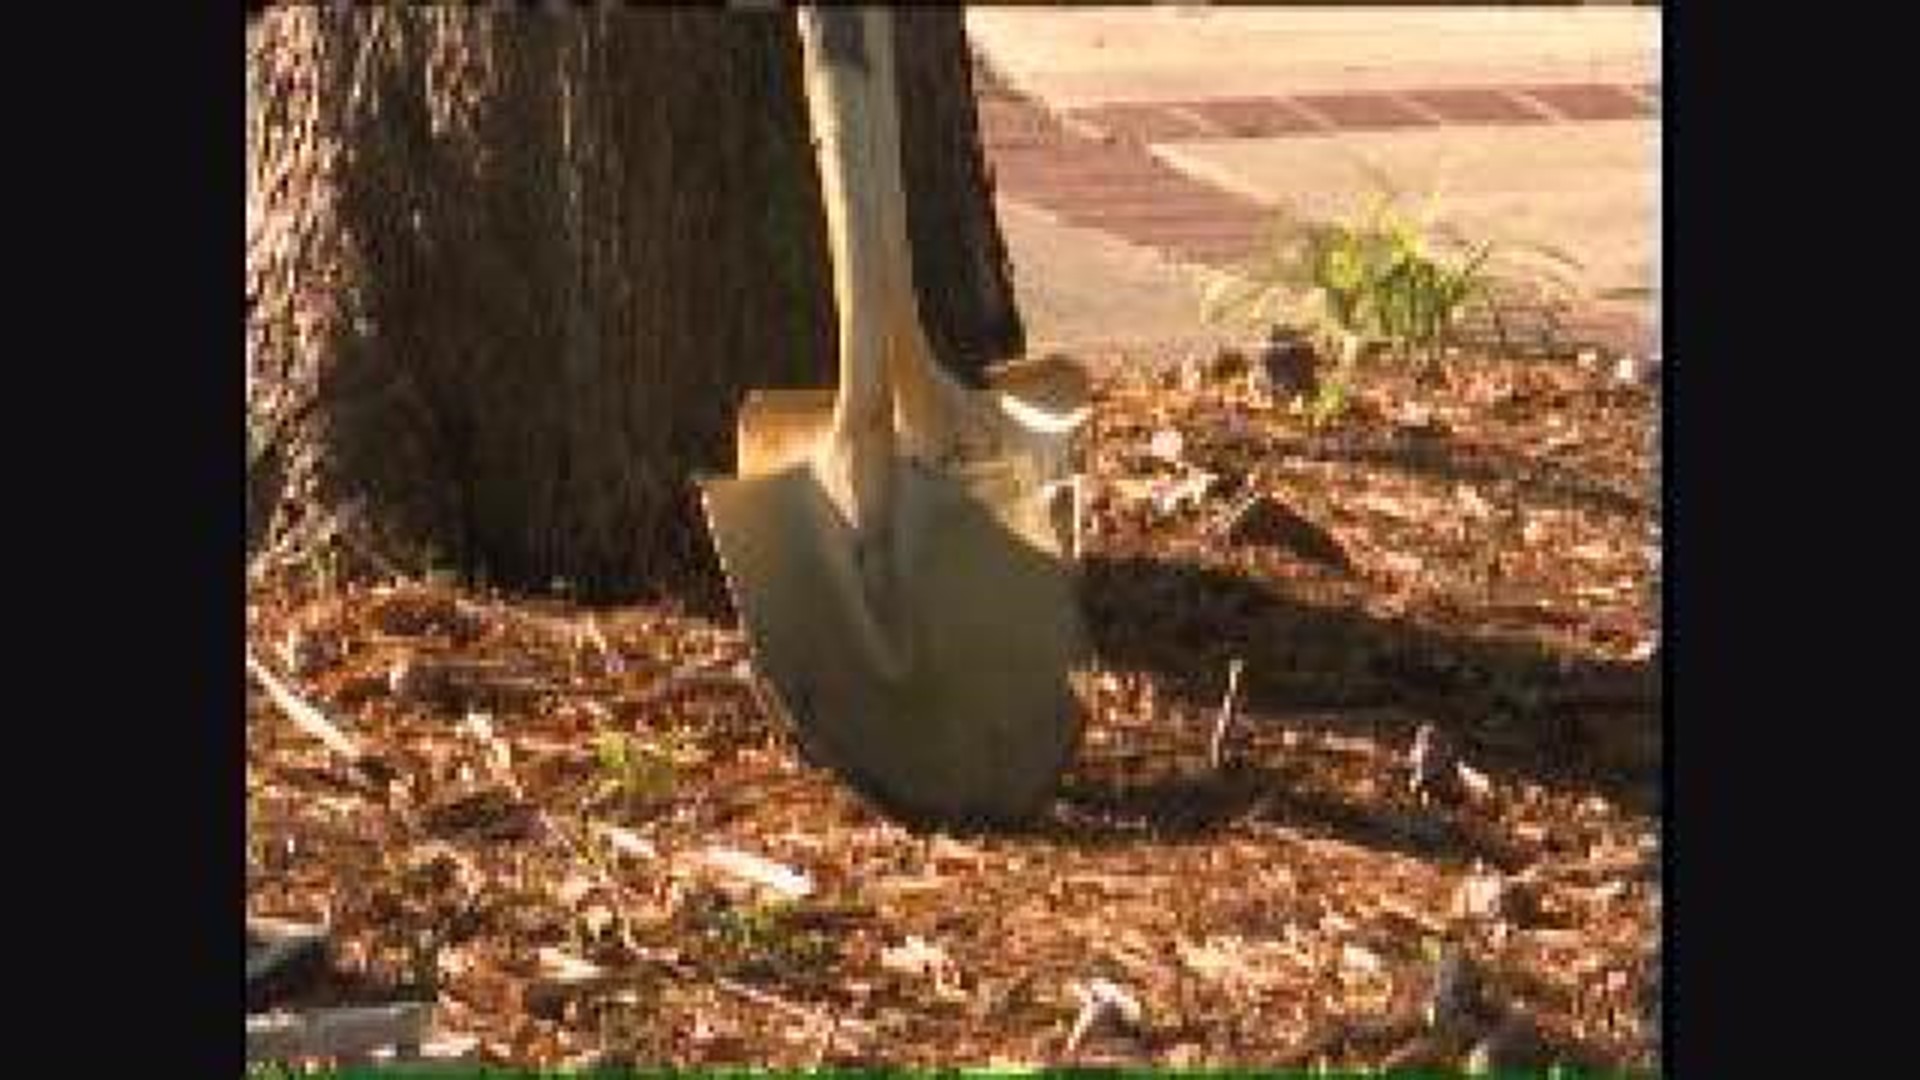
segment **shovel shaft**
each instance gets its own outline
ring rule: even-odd
[[[871,9],[868,62],[873,72],[872,122],[877,166],[867,176],[885,298],[882,304],[886,358],[898,425],[914,451],[932,450],[944,457],[962,406],[955,398],[965,389],[947,378],[935,365],[920,313],[908,221],[898,100],[892,10],[883,7]]]
[[[810,8],[802,22],[807,58],[809,94],[836,266],[843,340],[851,320],[863,321],[862,335],[871,334],[876,352],[842,356],[842,364],[871,362],[884,371],[884,390],[893,410],[893,445],[913,457],[944,459],[954,443],[965,389],[935,367],[920,317],[906,209],[895,60],[894,13],[887,7]],[[880,407],[869,397],[847,402],[850,408]],[[848,386],[843,366],[842,394]]]
[[[859,8],[813,7],[802,9],[799,23],[804,54],[808,105],[822,187],[838,317],[839,379],[830,434],[821,463],[824,481],[858,533],[874,533],[887,518],[893,446],[892,404],[885,358],[885,323],[877,318],[888,285],[870,179],[881,166],[871,111],[877,98],[871,43],[874,13]]]

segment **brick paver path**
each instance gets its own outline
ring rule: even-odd
[[[1652,117],[1659,111],[1659,87],[1593,84],[1434,89],[1101,105],[1069,111],[1059,118],[987,78],[978,82],[983,143],[999,193],[1038,206],[1071,225],[1101,230],[1132,243],[1157,249],[1176,261],[1221,268],[1233,267],[1252,252],[1271,213],[1257,202],[1169,167],[1150,152],[1147,144],[1197,139],[1309,137],[1343,131],[1438,127],[1457,124],[1548,124]],[[1591,314],[1560,330],[1578,338],[1644,348],[1646,331],[1639,320],[1615,314]]]

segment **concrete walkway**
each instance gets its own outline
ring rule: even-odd
[[[1386,185],[1418,200],[1437,192],[1440,218],[1479,239],[1554,247],[1577,257],[1578,311],[1565,334],[1623,352],[1657,348],[1658,267],[1659,11],[1642,8],[1477,9],[1264,9],[1161,6],[1145,8],[972,8],[967,17],[973,42],[1007,86],[983,88],[981,121],[1034,346],[1092,349],[1128,341],[1159,352],[1188,350],[1228,336],[1199,320],[1198,289],[1246,255],[1275,207],[1323,218],[1349,211]]]

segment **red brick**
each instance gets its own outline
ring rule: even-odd
[[[1156,191],[1179,187],[1190,182],[1176,172],[1144,154],[1131,157],[1118,157],[1107,155],[1054,153],[1042,155],[994,155],[988,159],[997,185],[1008,190],[1060,192],[1086,191],[1091,193]]]
[[[980,101],[978,111],[983,146],[989,149],[1001,147],[1032,147],[1058,145],[1064,135],[1057,121],[1043,112],[1023,103],[1000,101]]]
[[[1233,248],[1237,250],[1250,250],[1259,239],[1258,230],[1252,223],[1210,220],[1171,220],[1158,222],[1126,222],[1107,231],[1138,245],[1174,249],[1191,249]]]
[[[1063,145],[1059,146],[1020,148],[998,148],[988,156],[1002,166],[1063,175],[1093,172],[1126,173],[1144,175],[1178,175],[1157,159],[1137,147],[1078,146]]]
[[[1254,238],[1250,237],[1243,239],[1188,242],[1160,248],[1164,255],[1178,262],[1203,265],[1221,269],[1232,269],[1244,264],[1253,255],[1255,248]]]
[[[1651,108],[1621,87],[1608,85],[1561,85],[1520,88],[1516,90],[1569,120],[1590,121],[1643,118],[1652,115]]]
[[[1291,100],[1325,117],[1338,129],[1384,129],[1421,126],[1434,126],[1434,122],[1387,93],[1299,94]]]
[[[1133,219],[1126,223],[1127,230],[1132,233],[1158,239],[1193,237],[1240,236],[1262,225],[1262,219],[1242,216],[1184,214],[1169,216],[1161,220]]]
[[[1145,231],[1157,234],[1162,230],[1227,235],[1257,234],[1268,222],[1267,215],[1228,204],[1163,201],[1155,204],[1084,203],[1071,207],[1069,212],[1076,224],[1082,223],[1120,233]]]
[[[1168,197],[1169,188],[1164,178],[1127,176],[1038,177],[1025,173],[1003,174],[995,172],[996,188],[1010,195],[1054,201],[1078,203],[1117,200],[1132,202],[1161,200]]]
[[[1211,134],[1188,118],[1157,104],[1112,103],[1073,111],[1073,118],[1109,135],[1128,142],[1143,143],[1206,137]]]
[[[1000,147],[989,150],[988,159],[998,170],[1023,172],[1038,176],[1125,175],[1163,175],[1171,171],[1155,159],[1136,148],[1120,149],[1052,146],[1048,147]]]
[[[1146,200],[1163,198],[1168,190],[1162,178],[1082,176],[1069,178],[1041,177],[1023,173],[1003,174],[995,172],[996,187],[1007,194],[1063,202],[1081,202],[1109,199]]]
[[[1279,98],[1229,98],[1198,102],[1184,103],[1184,107],[1232,137],[1269,137],[1327,130],[1325,125]]]
[[[1430,109],[1447,121],[1455,123],[1517,123],[1540,122],[1546,118],[1497,88],[1443,88],[1408,92],[1404,96]]]
[[[1220,189],[1192,183],[1171,184],[1134,187],[1109,186],[1066,189],[1060,192],[1077,198],[1088,205],[1106,208],[1116,213],[1128,213],[1145,209],[1173,208],[1186,212],[1220,215],[1257,216],[1267,213],[1256,203]]]

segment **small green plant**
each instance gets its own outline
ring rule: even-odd
[[[1316,253],[1316,284],[1326,299],[1332,318],[1342,329],[1367,341],[1379,341],[1402,355],[1421,351],[1431,358],[1444,341],[1463,307],[1482,287],[1481,271],[1492,249],[1490,244],[1473,245],[1451,259],[1435,255],[1423,226],[1397,213],[1385,199],[1378,201],[1365,218],[1325,233]]]
[[[1343,341],[1355,340],[1359,350],[1378,344],[1397,355],[1435,357],[1464,308],[1486,288],[1485,268],[1494,248],[1491,243],[1459,243],[1452,252],[1442,252],[1430,210],[1417,218],[1403,213],[1390,196],[1381,195],[1343,222],[1300,224],[1284,214],[1276,218],[1258,255],[1237,274],[1224,277],[1207,291],[1202,313],[1212,323],[1243,318],[1260,324],[1293,323]]]
[[[737,968],[773,973],[812,968],[829,958],[834,951],[832,939],[816,928],[806,925],[802,909],[791,903],[716,906],[705,918],[705,928],[714,941]]]
[[[1328,426],[1344,414],[1348,404],[1351,384],[1350,372],[1343,371],[1321,381],[1311,402],[1306,411],[1311,426],[1317,430]]]
[[[1339,347],[1340,353],[1331,371],[1319,378],[1312,400],[1304,404],[1296,401],[1294,405],[1296,413],[1303,411],[1311,426],[1316,430],[1329,426],[1343,416],[1348,407],[1359,350],[1360,339],[1353,335],[1340,335]]]
[[[595,745],[595,756],[602,773],[598,788],[600,798],[621,802],[629,807],[642,807],[656,802],[672,794],[678,783],[682,767],[694,756],[676,737],[670,736],[662,742],[648,742],[622,732],[605,732],[600,735]]]
[[[316,593],[323,596],[331,596],[340,592],[344,581],[343,562],[340,551],[334,543],[328,542],[313,547],[306,553],[304,561],[308,580]]]

